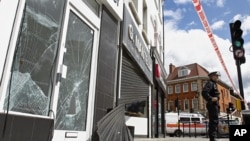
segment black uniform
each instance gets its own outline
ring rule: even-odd
[[[202,93],[203,98],[207,101],[206,107],[208,111],[209,119],[209,135],[210,141],[215,141],[215,140],[217,133],[218,123],[219,111],[219,91],[218,91],[216,82],[210,79],[205,85],[203,88]],[[218,97],[218,101],[216,102],[212,102],[212,97]]]

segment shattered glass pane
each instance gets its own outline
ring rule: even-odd
[[[9,89],[6,94],[4,109],[20,112],[47,116],[49,109],[51,93],[53,86],[53,76],[56,57],[62,16],[63,13],[64,1],[62,0],[42,1],[34,0],[26,0],[26,3],[24,11],[23,18],[21,25],[15,52],[14,57],[14,62],[12,68],[12,73],[10,78]]]
[[[67,66],[67,70],[66,79],[62,78],[60,86],[58,103],[57,108],[57,112],[55,128],[59,130],[66,130],[85,131],[86,129],[87,108],[88,102],[89,89],[90,73],[92,50],[94,33],[92,29],[85,24],[81,19],[71,12],[69,16],[69,20],[66,41],[66,51],[64,54],[63,65]]]

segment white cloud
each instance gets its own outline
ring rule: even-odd
[[[179,21],[183,18],[182,15],[182,10],[180,9],[178,9],[174,11],[170,10],[164,10],[164,17],[166,17],[165,19],[168,21],[165,26],[166,27],[174,28],[175,29],[179,27],[177,26]]]
[[[164,16],[171,18],[177,21],[181,19],[182,19],[182,10],[181,9],[177,9],[176,11],[169,10],[165,10],[164,12]]]
[[[224,7],[226,0],[200,0],[201,2],[206,4],[209,5],[215,5],[215,3],[217,7]],[[174,0],[174,3],[177,4],[183,4],[192,3],[192,0]]]
[[[242,24],[242,28],[244,36],[246,36],[250,31],[250,16],[244,16],[243,19]]]
[[[226,0],[200,0],[201,3],[203,4],[203,3],[209,6],[215,7],[214,6],[220,7],[224,7]]]
[[[225,24],[226,23],[222,20],[221,20],[219,21],[218,21],[212,24],[211,27],[212,30],[217,30],[223,28],[223,27]]]
[[[242,17],[242,15],[238,14],[234,16],[232,22],[238,20],[240,20]]]
[[[217,0],[216,3],[217,6],[220,7],[224,7],[225,1],[226,0]]]
[[[178,4],[182,4],[191,3],[193,1],[191,0],[174,0],[174,3]]]
[[[247,36],[250,31],[250,16],[248,15],[245,16],[238,14],[234,16],[231,22],[233,22],[237,20],[240,20],[242,22],[241,27],[241,28],[243,31],[243,36]]]

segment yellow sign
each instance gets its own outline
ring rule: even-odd
[[[241,109],[241,100],[237,99],[236,102],[236,109],[240,111],[241,111],[242,107]]]

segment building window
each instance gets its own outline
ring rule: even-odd
[[[168,94],[173,94],[173,86],[168,86]]]
[[[168,104],[168,110],[170,111],[174,111],[174,107],[173,103],[174,105],[173,101],[169,101]]]
[[[188,83],[184,83],[183,86],[183,92],[188,92],[189,91],[188,87]]]
[[[190,71],[189,69],[185,68],[184,69],[180,69],[178,72],[178,77],[183,77],[189,75]]]
[[[63,16],[64,2],[59,0],[51,2],[52,1],[43,1],[43,5],[39,2],[35,2],[32,0],[26,0],[26,5],[23,11],[22,20],[20,24],[20,28],[21,30],[18,35],[18,40],[16,44],[15,53],[13,58],[13,62],[11,70],[11,77],[8,82],[8,93],[6,93],[6,98],[4,102],[4,110],[6,110],[36,115],[48,116],[50,109],[49,104],[51,101],[52,88],[54,87],[53,81],[54,76],[55,64],[57,58],[59,42],[58,41],[60,38],[61,25],[62,21],[61,20]],[[2,96],[2,92],[0,95]],[[70,99],[71,97],[67,98]]]
[[[147,44],[147,48],[150,43],[148,37],[148,9],[147,5],[145,1],[143,1],[143,16],[142,23],[143,21],[142,26],[143,24],[142,34],[145,40],[145,43]]]
[[[180,84],[176,84],[175,87],[175,93],[180,93]]]
[[[194,109],[198,109],[198,98],[194,98],[193,100],[192,98],[192,108]]]
[[[88,103],[90,84],[90,76],[92,59],[92,52],[94,44],[94,37],[95,33],[93,29],[86,24],[81,18],[71,11],[69,14],[68,26],[67,31],[67,35],[65,39],[65,49],[67,49],[63,56],[63,64],[68,67],[66,73],[67,77],[61,80],[59,90],[59,95],[58,100],[56,121],[55,128],[58,130],[73,130],[77,129],[79,131],[86,131],[87,125],[88,107],[89,103]]]
[[[148,9],[146,4],[144,1],[143,6],[143,30],[147,33],[148,24],[147,20],[148,22]]]
[[[185,99],[184,102],[184,110],[188,110],[189,108],[189,103],[188,99]]]
[[[198,82],[192,82],[191,85],[191,91],[197,91],[198,88],[197,83]]]
[[[207,82],[208,81],[204,81],[202,85],[203,88]]]
[[[100,7],[96,0],[82,0],[98,17],[99,15],[99,8],[100,10],[99,6]]]

